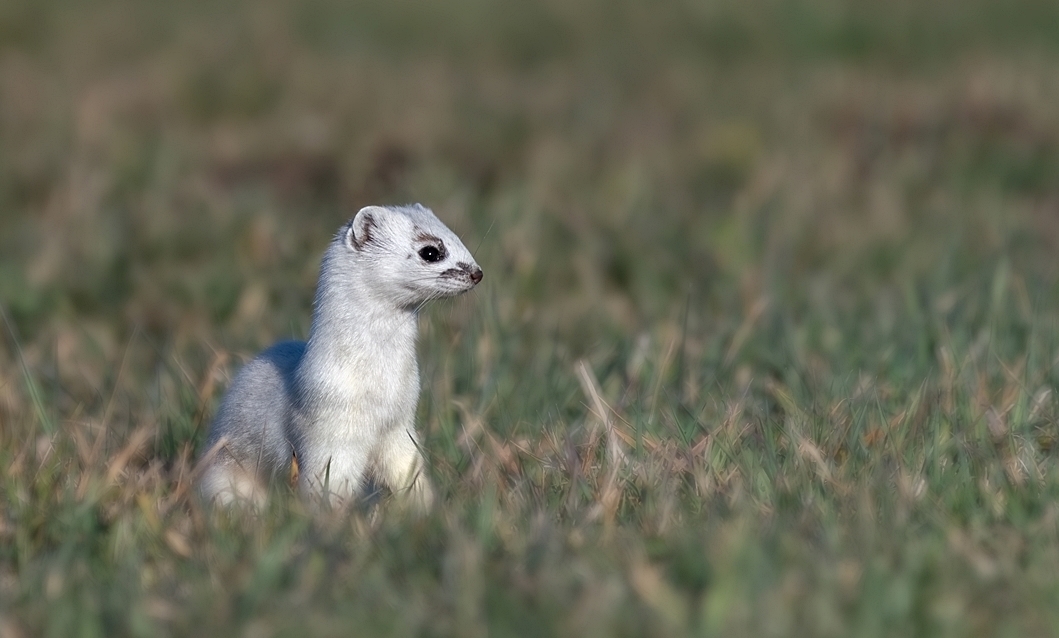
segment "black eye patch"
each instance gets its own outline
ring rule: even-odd
[[[431,245],[427,245],[418,251],[419,256],[425,261],[431,263],[435,263],[443,260],[445,256],[444,248]]]

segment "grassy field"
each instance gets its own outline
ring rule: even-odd
[[[4,0],[0,7],[0,638],[91,636],[1051,636],[1059,633],[1059,101],[1059,7],[1049,0],[635,2],[631,0],[390,2]],[[219,398],[239,364],[276,339],[306,336],[320,255],[334,230],[362,205],[408,201],[429,205],[477,251],[486,279],[474,294],[432,307],[422,315],[420,428],[441,503],[421,520],[405,517],[386,494],[352,513],[313,514],[284,486],[262,516],[207,511],[193,498],[194,458]]]

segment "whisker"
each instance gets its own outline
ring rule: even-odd
[[[474,251],[472,251],[472,257],[474,257],[484,241],[488,236],[490,232],[496,221],[496,217],[493,217],[489,227],[488,226],[487,231],[480,240]]]

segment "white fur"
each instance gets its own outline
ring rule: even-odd
[[[219,451],[206,462],[200,488],[205,499],[223,502],[258,500],[271,481],[289,476],[291,453],[297,454],[300,492],[310,495],[326,495],[343,503],[360,489],[370,468],[393,492],[406,493],[420,509],[429,506],[434,496],[426,478],[413,423],[420,388],[416,356],[417,312],[425,302],[438,297],[457,295],[470,289],[481,279],[481,270],[457,236],[423,206],[364,208],[339,231],[323,257],[309,341],[278,343],[246,365],[233,382],[212,425],[205,450],[218,446]],[[419,253],[432,245],[441,258],[432,264]]]

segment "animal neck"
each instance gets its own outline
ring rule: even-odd
[[[414,356],[417,327],[417,314],[413,311],[387,302],[364,273],[355,271],[339,273],[327,268],[322,271],[314,303],[313,319],[306,351],[306,360],[333,365],[353,365],[362,367],[371,362],[373,357]]]

